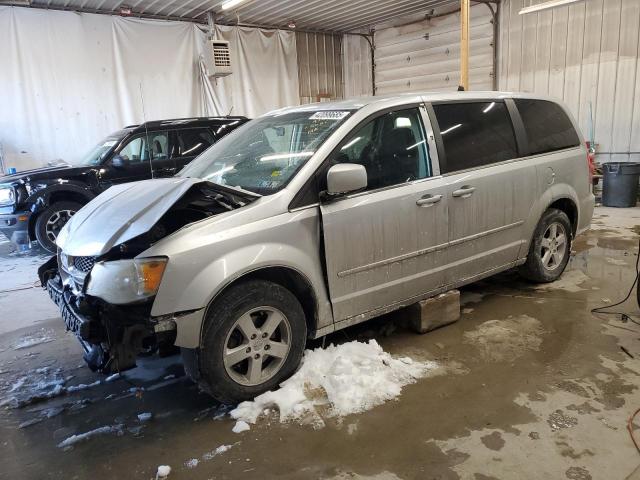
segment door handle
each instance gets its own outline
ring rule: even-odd
[[[421,206],[429,206],[437,203],[440,202],[443,196],[439,194],[437,195],[433,195],[427,194],[422,197],[416,201],[416,205]]]
[[[453,191],[452,194],[453,197],[461,197],[465,198],[471,195],[472,195],[475,190],[475,187],[469,186],[463,186],[462,188]]]

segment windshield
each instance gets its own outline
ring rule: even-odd
[[[93,166],[100,165],[109,152],[123,139],[127,132],[123,131],[124,132],[118,132],[107,137],[95,145],[86,153],[74,162],[74,165],[81,166]]]
[[[267,116],[254,120],[235,130],[206,151],[179,173],[178,176],[199,178],[223,185],[240,188],[263,195],[269,195],[283,188],[296,173],[308,160],[329,135],[350,115],[351,111],[300,111]]]

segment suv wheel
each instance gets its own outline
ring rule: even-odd
[[[565,213],[557,209],[547,209],[543,215],[536,228],[530,247],[526,263],[521,266],[519,271],[524,278],[537,283],[546,283],[554,281],[560,277],[568,262],[570,256],[572,237],[572,231],[569,219]]]
[[[55,254],[57,249],[55,241],[61,229],[68,221],[82,206],[81,204],[69,201],[60,201],[51,205],[39,214],[36,220],[35,227],[35,236],[41,246],[46,250]]]
[[[199,370],[197,377],[201,388],[222,402],[236,402],[251,399],[264,392],[276,388],[283,381],[294,373],[301,361],[306,339],[306,324],[304,312],[296,297],[288,290],[280,285],[267,281],[253,280],[229,288],[208,308],[198,360]]]

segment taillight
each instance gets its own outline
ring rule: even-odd
[[[595,161],[595,146],[591,146],[591,142],[587,140],[586,144],[587,150],[587,163],[589,175],[589,180],[590,184],[593,184],[593,179],[595,172],[596,168]]]

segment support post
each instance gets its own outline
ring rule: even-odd
[[[469,20],[470,0],[461,0],[461,34],[460,57],[460,87],[466,91],[469,89]]]

